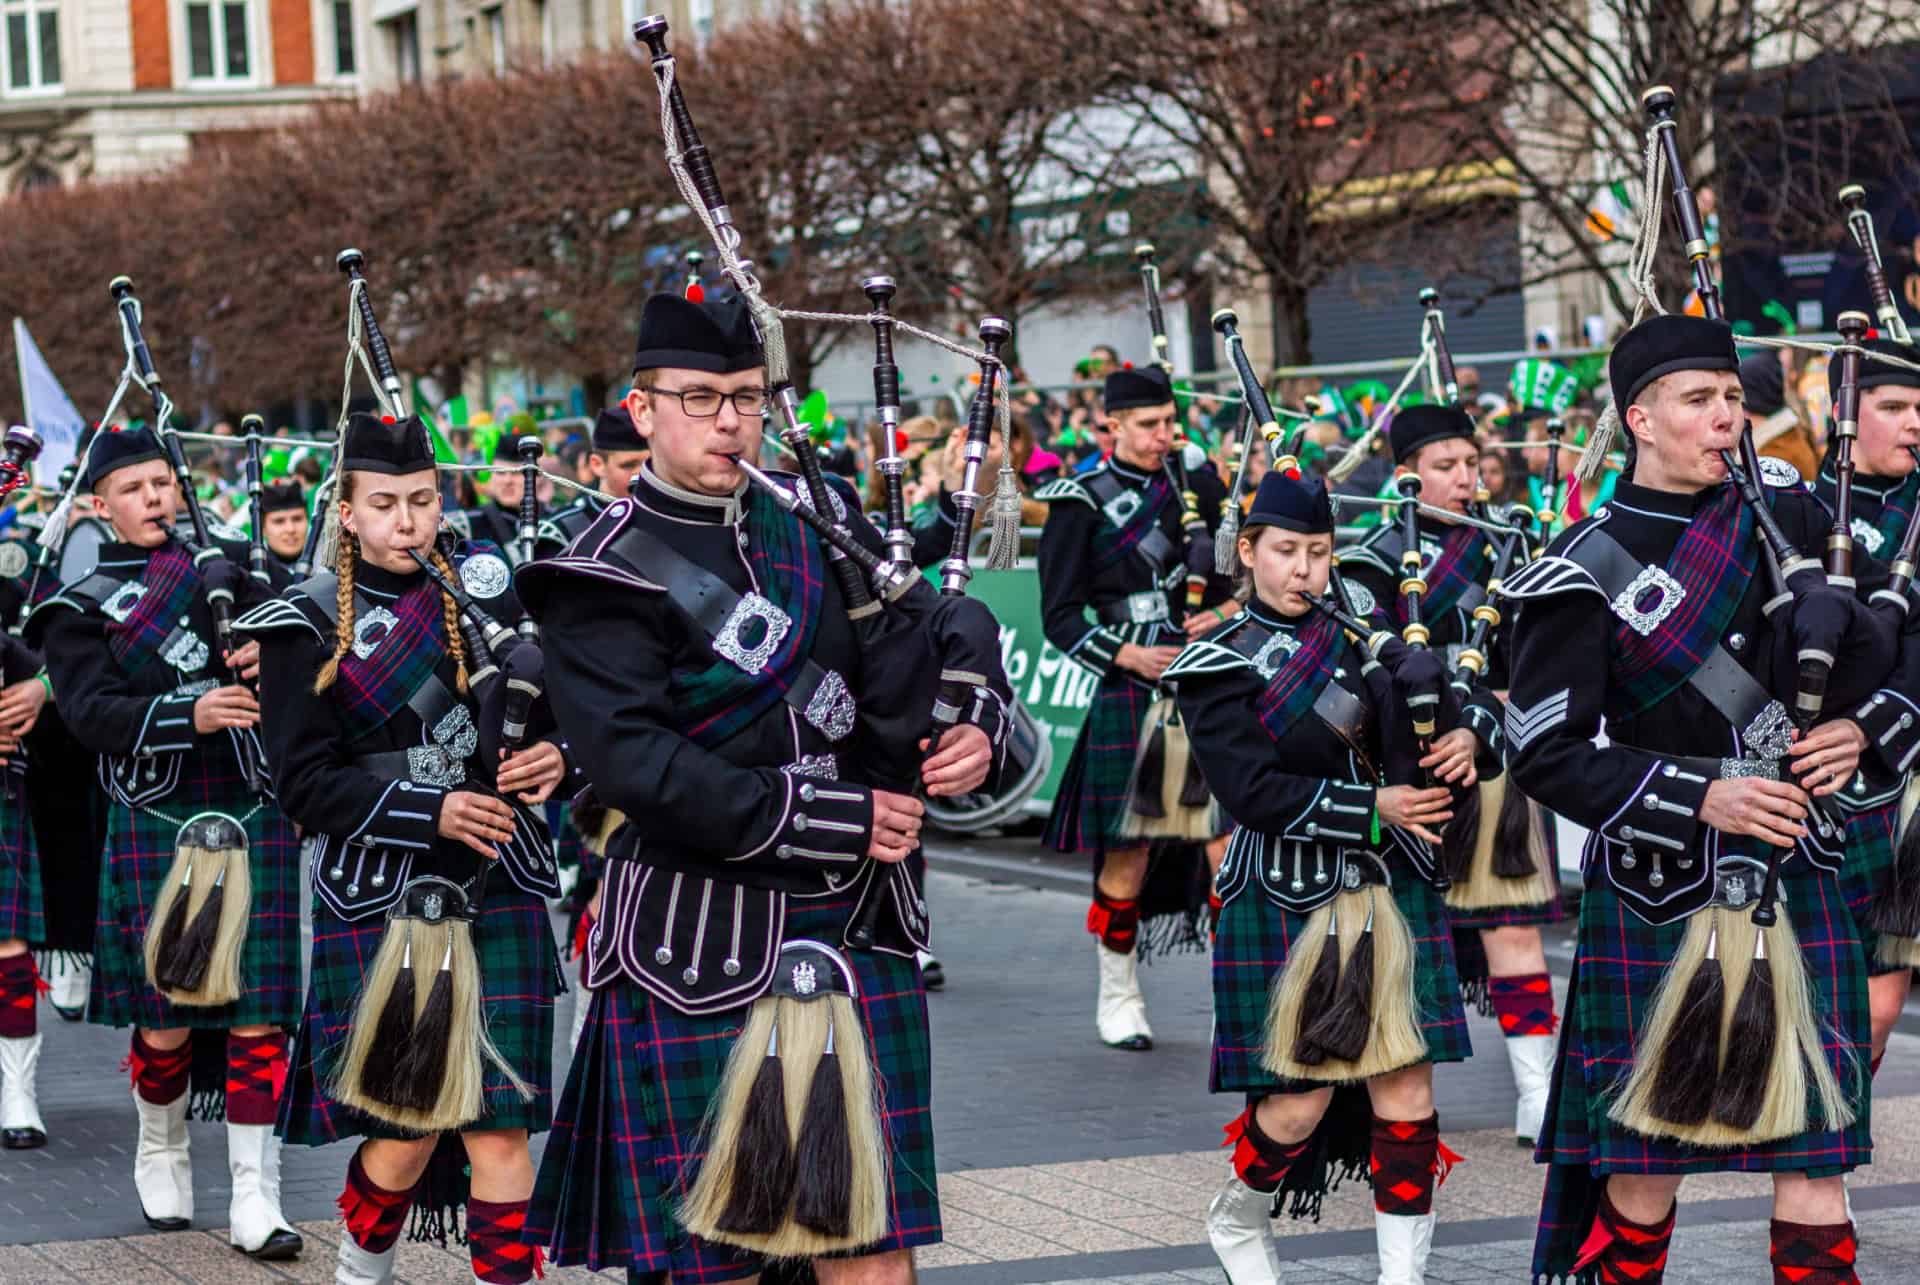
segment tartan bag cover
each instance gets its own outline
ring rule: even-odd
[[[1422,602],[1422,616],[1430,622],[1445,617],[1468,589],[1483,585],[1491,566],[1491,543],[1480,530],[1466,526],[1455,526],[1446,534],[1440,551],[1424,578],[1428,587]],[[1390,611],[1397,630],[1407,624],[1405,596],[1395,593]]]

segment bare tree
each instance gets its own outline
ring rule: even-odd
[[[1730,255],[1785,240],[1826,246],[1840,240],[1833,192],[1846,182],[1912,164],[1911,144],[1894,104],[1889,76],[1902,59],[1911,66],[1915,16],[1907,0],[1601,0],[1575,5],[1520,0],[1478,0],[1453,12],[1453,21],[1473,38],[1455,45],[1459,64],[1470,72],[1447,80],[1457,110],[1482,112],[1477,142],[1512,180],[1522,211],[1523,273],[1512,289],[1579,275],[1598,283],[1600,302],[1625,319],[1634,300],[1621,268],[1642,211],[1635,208],[1647,127],[1639,97],[1650,85],[1667,84],[1678,96],[1678,140],[1691,182],[1717,223],[1721,249]],[[1658,270],[1670,307],[1687,279],[1675,237],[1667,236]],[[1496,85],[1497,100],[1458,90]]]

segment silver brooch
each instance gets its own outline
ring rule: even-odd
[[[713,646],[716,653],[746,673],[756,674],[761,671],[791,629],[793,621],[779,606],[759,593],[748,593],[741,597],[714,638]],[[764,630],[756,643],[748,645],[745,640],[746,627],[753,621],[761,622]]]
[[[465,780],[464,762],[453,758],[443,746],[432,744],[407,748],[408,775],[413,782],[446,789],[459,785]]]
[[[356,658],[366,660],[372,655],[386,635],[399,623],[396,615],[386,607],[376,606],[355,619],[352,651]]]
[[[1361,872],[1357,865],[1348,862],[1343,864],[1342,875],[1342,885],[1345,890],[1352,891],[1360,888],[1362,881]]]
[[[206,667],[210,653],[208,646],[199,636],[189,631],[183,630],[176,634],[162,651],[162,659],[182,674],[194,674]]]
[[[500,558],[491,554],[483,553],[466,558],[460,566],[460,577],[464,588],[475,598],[484,600],[498,597],[507,587],[511,579],[508,565]]]
[[[1739,909],[1745,905],[1748,900],[1747,881],[1744,874],[1728,874],[1722,878],[1722,891],[1725,904],[1731,909]]]
[[[802,996],[811,995],[817,988],[816,970],[811,963],[802,961],[796,964],[792,971],[792,986],[795,993]]]
[[[18,541],[10,541],[5,543],[0,543],[0,578],[15,578],[26,573],[30,560],[25,544]]]
[[[1769,485],[1779,488],[1805,488],[1805,482],[1799,471],[1786,461],[1771,457],[1761,457],[1759,462],[1762,479]]]
[[[422,917],[430,922],[438,921],[442,916],[445,901],[440,893],[428,893],[422,899]]]
[[[1885,539],[1882,532],[1862,519],[1856,518],[1852,520],[1851,531],[1854,540],[1870,555],[1878,555]],[[0,567],[0,574],[15,574],[6,572]]]
[[[844,680],[836,671],[828,670],[808,702],[804,715],[807,721],[831,741],[837,742],[847,736],[854,726],[856,711],[855,703]]]
[[[124,622],[128,616],[147,591],[147,587],[143,582],[131,581],[125,583],[103,602],[102,609],[105,614],[117,623]]]
[[[1253,666],[1263,679],[1271,679],[1279,671],[1279,661],[1275,658],[1282,655],[1290,657],[1297,651],[1300,645],[1298,639],[1290,633],[1276,632],[1258,650],[1252,659]]]
[[[1611,602],[1612,611],[1641,636],[1649,636],[1666,620],[1685,598],[1686,588],[1662,568],[1650,566],[1645,568]],[[1657,592],[1658,597],[1643,605],[1643,600],[1651,592]]]

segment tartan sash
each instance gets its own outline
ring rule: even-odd
[[[190,614],[192,600],[201,583],[191,557],[180,543],[171,539],[151,553],[140,580],[146,590],[122,620],[107,619],[106,637],[110,652],[125,674],[136,674],[157,658],[163,645],[173,633],[179,619]]]
[[[1636,717],[1684,685],[1718,645],[1747,590],[1752,574],[1754,518],[1732,485],[1723,485],[1719,495],[1696,513],[1664,563],[1664,571],[1685,590],[1681,600],[1651,633],[1644,635],[1623,620],[1614,625],[1610,713],[1620,717]]]
[[[357,740],[384,725],[402,709],[432,673],[449,648],[441,592],[431,579],[424,577],[389,607],[374,605],[356,595],[355,607],[356,646],[372,645],[364,658],[352,647],[343,655],[332,691],[350,740]],[[392,618],[368,624],[376,611]]]
[[[1422,615],[1429,622],[1447,615],[1468,589],[1483,585],[1491,566],[1491,543],[1481,530],[1458,524],[1449,530],[1433,563],[1426,574],[1427,592],[1422,601]],[[1395,594],[1392,610],[1395,628],[1403,627],[1407,623],[1404,595]]]
[[[759,489],[748,488],[741,520],[748,536],[747,558],[759,591],[792,621],[784,637],[758,671],[749,673],[717,654],[709,665],[696,672],[674,672],[669,679],[670,697],[689,718],[686,736],[709,750],[729,739],[785,698],[786,691],[800,678],[811,652],[824,598],[823,556],[818,537],[804,524],[783,511]]]
[[[1275,673],[1256,703],[1257,720],[1277,746],[1302,716],[1312,708],[1332,674],[1335,644],[1340,634],[1340,626],[1324,613],[1317,613],[1293,635],[1298,644]]]
[[[1157,529],[1162,512],[1173,499],[1173,487],[1163,471],[1151,475],[1139,492],[1142,501],[1125,522],[1120,524],[1104,521],[1096,531],[1091,542],[1091,564],[1095,571],[1104,570],[1131,554],[1150,533]]]
[[[1891,560],[1905,532],[1920,491],[1920,471],[1916,471],[1885,496],[1882,509],[1873,525],[1883,538],[1881,557],[1883,561]]]

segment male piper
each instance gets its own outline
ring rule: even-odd
[[[263,524],[263,537],[273,564],[290,576],[294,565],[304,551],[310,524],[306,497],[298,479],[289,478],[263,486],[259,513],[252,519]]]
[[[1507,721],[1509,768],[1520,788],[1590,830],[1576,950],[1554,1088],[1536,1155],[1550,1166],[1533,1265],[1536,1278],[1652,1282],[1663,1278],[1681,1178],[1690,1173],[1742,1171],[1772,1174],[1774,1279],[1817,1285],[1852,1283],[1855,1246],[1841,1176],[1870,1159],[1865,1066],[1870,1037],[1865,956],[1836,878],[1844,849],[1812,807],[1850,781],[1868,740],[1851,711],[1891,662],[1836,665],[1823,719],[1801,735],[1774,690],[1792,687],[1799,625],[1845,619],[1844,637],[1856,635],[1860,602],[1816,576],[1770,616],[1762,606],[1774,597],[1751,510],[1730,478],[1722,453],[1737,450],[1743,418],[1734,336],[1722,322],[1663,314],[1631,328],[1609,355],[1609,381],[1629,439],[1628,465],[1610,503],[1570,528],[1502,590],[1520,602]],[[1762,499],[1798,550],[1819,547],[1829,520],[1795,476],[1767,476]]]
[[[1114,370],[1105,378],[1104,401],[1114,439],[1113,455],[1091,470],[1044,485],[1034,497],[1050,505],[1038,550],[1043,632],[1051,644],[1100,678],[1060,786],[1043,841],[1058,852],[1090,854],[1095,885],[1086,927],[1097,939],[1099,989],[1095,1019],[1101,1040],[1113,1048],[1151,1050],[1152,1033],[1137,973],[1143,919],[1187,913],[1207,841],[1220,828],[1170,697],[1160,689],[1160,676],[1187,641],[1222,623],[1221,615],[1195,611],[1182,625],[1185,541],[1181,500],[1166,469],[1177,418],[1174,390],[1163,369]],[[1147,907],[1150,865],[1164,904]],[[1217,509],[1201,516],[1211,529],[1220,520]]]
[[[1859,370],[1858,435],[1853,448],[1852,536],[1859,551],[1883,563],[1893,560],[1920,495],[1920,475],[1914,451],[1920,448],[1920,372],[1862,356]],[[1883,940],[1871,922],[1876,901],[1898,894],[1886,884],[1902,876],[1894,869],[1895,829],[1913,808],[1899,805],[1879,815],[1864,815],[1851,822],[1849,854],[1842,876],[1843,889],[1859,920],[1858,929],[1869,954],[1873,1068],[1876,1072],[1910,991],[1912,971],[1905,957],[1913,947]],[[1854,715],[1870,739],[1860,778],[1848,788],[1869,795],[1911,787],[1909,774],[1920,746],[1920,689],[1891,682]],[[1836,498],[1835,464],[1830,450],[1811,488],[1830,511]],[[1865,348],[1910,363],[1920,363],[1920,348],[1883,338],[1866,340]],[[1829,361],[1829,391],[1837,405],[1841,362]],[[1909,616],[1920,616],[1909,597]],[[1902,852],[1917,841],[1909,835]]]
[[[1462,708],[1462,725],[1435,740],[1429,770],[1451,785],[1466,780],[1466,764],[1484,754],[1476,805],[1449,824],[1441,856],[1452,884],[1446,893],[1463,996],[1499,1023],[1516,1090],[1516,1138],[1531,1146],[1545,1111],[1555,1048],[1554,996],[1540,928],[1561,918],[1551,840],[1551,821],[1501,777],[1502,707],[1499,692],[1507,686],[1509,650],[1502,629],[1492,632],[1482,668]],[[1422,512],[1418,520],[1425,594],[1420,617],[1452,673],[1474,628],[1474,614],[1485,602],[1496,551],[1488,532]],[[1472,419],[1459,407],[1423,403],[1397,412],[1388,434],[1395,466],[1419,476],[1421,501],[1428,507],[1466,515],[1479,489],[1479,450]],[[1400,591],[1405,527],[1385,520],[1340,554],[1340,568],[1352,587],[1385,607],[1396,628],[1407,623],[1405,600]]]
[[[539,528],[538,556],[548,556],[566,548],[614,499],[626,496],[647,455],[648,445],[639,433],[632,415],[624,403],[601,410],[593,427],[587,466],[600,494],[578,494],[573,501],[544,516]]]
[[[925,762],[912,744],[869,744],[864,689],[880,660],[861,643],[871,609],[853,608],[819,536],[745,479],[739,460],[757,452],[770,401],[762,349],[742,306],[660,294],[644,306],[628,412],[652,449],[629,496],[613,502],[563,555],[521,568],[517,589],[542,626],[549,700],[604,803],[628,818],[609,839],[601,916],[587,944],[591,1003],[528,1219],[528,1237],[550,1244],[555,1263],[626,1268],[630,1280],[729,1281],[756,1276],[769,1258],[809,1258],[824,1285],[911,1281],[911,1248],[940,1239],[924,991],[913,958],[926,941],[925,903],[918,891],[923,803],[900,786],[910,776],[930,794],[965,794],[988,780],[1008,698],[990,615],[940,662],[978,678]],[[835,1063],[872,1075],[841,1096],[843,1149],[808,1145],[820,1121],[809,1104],[796,1129],[743,1129],[743,1118],[784,1111],[780,1085],[821,1100],[806,1078]],[[877,556],[885,551],[850,491],[831,481],[835,519]],[[914,579],[892,609],[953,603]],[[880,897],[868,949],[856,927],[868,896]],[[876,752],[913,765],[890,776]]]

